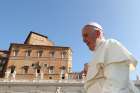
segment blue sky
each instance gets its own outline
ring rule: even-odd
[[[48,36],[50,40],[54,41],[57,46],[68,46],[72,48],[73,52],[73,71],[81,71],[83,67],[84,63],[85,63],[89,62],[92,58],[92,52],[89,51],[86,45],[82,42],[81,31],[83,25],[91,21],[96,21],[102,25],[104,29],[104,31],[106,38],[114,38],[118,40],[127,47],[129,51],[133,53],[134,57],[139,61],[140,61],[140,45],[139,40],[140,28],[140,10],[139,12],[140,7],[140,5],[139,7],[140,1],[138,0],[0,0],[0,49],[8,49],[10,43],[12,42],[23,43],[26,37],[30,31],[34,31]],[[131,72],[131,79],[135,79],[135,73],[137,72],[133,72],[132,74]],[[140,67],[140,66],[138,63],[137,70],[139,73]]]

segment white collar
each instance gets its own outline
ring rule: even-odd
[[[100,47],[102,43],[106,41],[105,38],[99,39],[97,37],[96,44],[95,51]]]

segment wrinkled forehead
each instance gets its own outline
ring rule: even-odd
[[[90,25],[87,25],[83,27],[82,32],[83,34],[88,33],[95,31],[94,27]]]

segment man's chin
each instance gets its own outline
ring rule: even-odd
[[[94,51],[95,51],[95,48],[90,48],[89,46],[89,50]]]

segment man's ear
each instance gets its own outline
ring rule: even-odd
[[[101,33],[99,30],[96,30],[96,37],[99,38]]]

